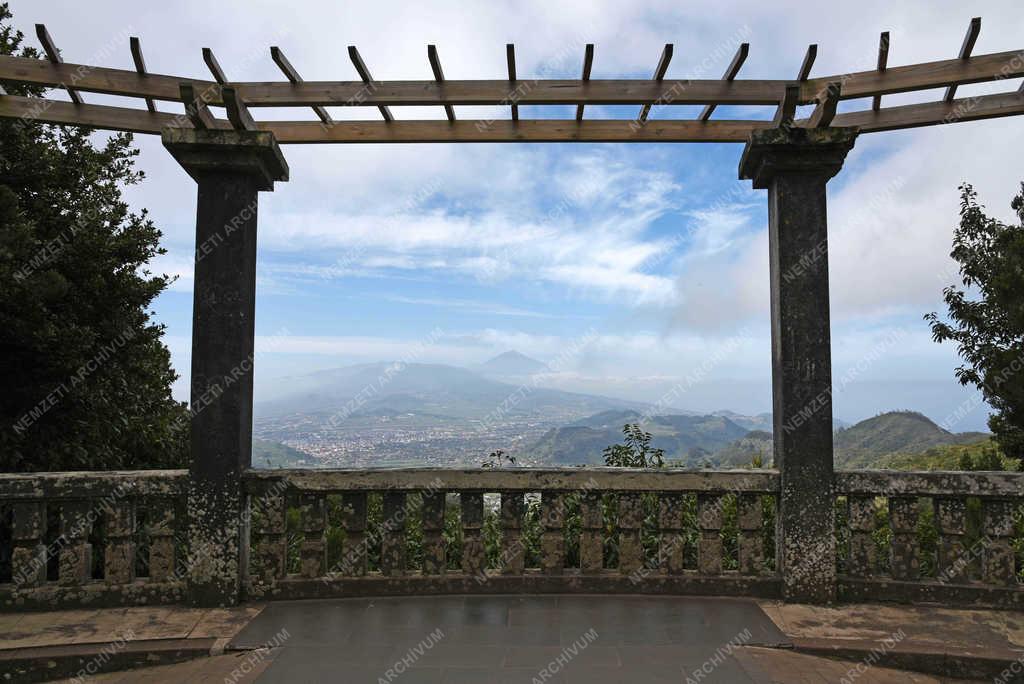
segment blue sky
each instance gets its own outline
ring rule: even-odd
[[[729,409],[750,413],[770,410],[766,194],[736,179],[740,145],[565,145],[286,146],[292,181],[261,197],[259,230],[257,399],[272,396],[289,376],[356,362],[398,359],[470,365],[512,348],[547,362],[561,357],[557,387],[656,402],[674,389],[673,405],[694,410]],[[496,78],[504,75],[504,43],[515,42],[520,77],[577,77],[586,41],[596,44],[593,78],[649,77],[666,41],[676,45],[668,76],[717,78],[742,39],[752,43],[743,77],[793,78],[809,43],[820,43],[814,76],[871,68],[880,30],[891,31],[890,65],[955,57],[970,17],[984,17],[977,54],[1019,48],[1024,22],[1016,2],[865,2],[822,10],[807,3],[718,2],[710,14],[705,3],[536,2],[384,3],[271,2],[83,3],[13,0],[14,19],[31,36],[32,23],[45,22],[69,61],[132,68],[127,35],[140,36],[150,71],[208,78],[200,48],[211,47],[231,79],[279,80],[268,46],[279,44],[306,79],[356,79],[344,47],[356,43],[376,79],[430,78],[425,44],[436,43],[448,78]],[[863,136],[829,191],[836,416],[852,422],[889,409],[917,408],[941,423],[973,395],[954,381],[955,349],[933,344],[921,315],[941,307],[941,290],[955,275],[948,254],[958,208],[957,184],[969,179],[994,214],[1009,219],[1009,200],[1022,177],[1019,162],[1024,130],[1019,120],[1009,119]],[[164,233],[168,254],[153,266],[180,278],[154,305],[179,371],[178,396],[187,398],[195,186],[153,138],[139,138],[139,163],[149,180],[128,192],[133,207],[148,207]],[[456,107],[459,118],[508,117],[505,107]],[[571,108],[521,107],[521,118],[571,117]],[[955,431],[984,427],[984,406],[949,424]],[[769,117],[765,108],[721,107],[715,117]],[[443,118],[442,108],[396,109],[397,118]],[[694,117],[700,107],[657,107],[651,117]],[[1017,82],[964,87],[962,95],[1016,89]],[[333,109],[336,118],[378,118],[375,110]],[[935,93],[887,97],[892,104],[939,98]],[[587,117],[620,116],[619,108],[587,107]],[[296,112],[258,110],[257,118],[296,118]],[[846,110],[870,106],[863,101],[843,104]],[[117,101],[93,94],[88,102]]]

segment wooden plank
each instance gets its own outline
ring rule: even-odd
[[[877,71],[884,72],[887,67],[889,48],[890,42],[889,31],[880,33],[880,37],[877,60]],[[872,110],[877,111],[880,109],[882,95],[874,95],[872,105]]]
[[[273,60],[292,84],[301,83],[304,81],[297,71],[284,54],[280,47],[276,46],[271,46],[271,55]],[[333,119],[329,114],[326,109],[320,106],[313,106],[313,110],[323,123],[328,124],[333,123]]]
[[[802,82],[808,80],[810,72],[816,59],[817,51],[818,47],[816,43],[809,45],[798,73],[797,80]]]
[[[589,82],[591,74],[594,55],[594,45],[589,43],[585,47],[585,52],[582,70],[581,80]],[[584,104],[577,105],[576,118],[577,121],[583,121]]]
[[[356,46],[352,45],[347,47],[350,58],[358,74],[362,80],[363,85],[359,92],[353,93],[351,97],[346,99],[347,102],[351,102],[361,94],[371,97],[377,89],[377,84],[373,82],[372,76],[361,57]],[[381,105],[378,108],[384,120],[390,122],[394,120],[393,116],[387,106]]]
[[[773,120],[773,127],[779,127],[792,126],[795,119],[795,113],[798,105],[800,88],[798,84],[792,84],[786,87],[785,94]]]
[[[730,83],[719,80],[592,80],[584,84],[581,80],[541,80],[525,82],[503,80],[445,81],[443,88],[434,81],[406,81],[368,82],[239,82],[235,84],[248,106],[296,106],[501,105],[515,99],[518,104],[643,104],[661,100],[675,104],[753,104],[776,105],[782,98],[787,80],[736,80]],[[819,92],[835,81],[843,81],[842,100],[1024,76],[1024,51],[1019,50],[892,68],[880,73],[876,70],[807,80],[801,89],[801,103],[815,102]],[[72,81],[78,91],[151,98],[155,100],[180,101],[179,82],[189,82],[201,90],[210,88],[209,105],[221,105],[220,89],[215,82],[154,74],[140,75],[136,71],[95,67],[0,55],[0,79],[49,87]]]
[[[825,89],[819,102],[808,121],[808,127],[813,128],[821,128],[830,126],[836,114],[836,110],[841,94],[842,82],[833,82]]]
[[[187,117],[195,128],[204,130],[217,128],[216,121],[209,109],[201,93],[197,93],[192,85],[188,83],[181,83],[180,87],[181,99],[185,107]]]
[[[212,51],[211,48],[204,47],[202,50],[203,59],[214,78],[218,84],[223,85],[228,82],[226,75]]]
[[[35,26],[38,39],[42,45],[45,53],[50,62],[55,65],[59,65],[65,63],[59,51],[44,24],[36,24]],[[63,82],[51,85],[60,85],[65,88],[72,101],[76,104],[81,104],[84,102],[76,89],[66,86]],[[67,80],[74,83],[73,78]]]
[[[727,68],[723,76],[723,80],[730,81],[734,80],[747,57],[749,52],[749,43],[742,43],[739,47],[730,64]],[[702,121],[707,121],[716,108],[716,104],[707,104],[697,119]]]
[[[511,83],[516,81],[516,66],[514,44],[508,43],[506,46],[506,54],[508,69],[508,79]],[[517,121],[519,117],[518,108],[517,104],[511,104],[511,117],[513,121]]]
[[[654,78],[656,82],[662,82],[672,57],[674,48],[673,44],[666,44],[664,48],[655,71]],[[650,112],[653,102],[662,101],[668,103],[673,101],[659,94],[659,97],[652,98],[650,102],[644,104],[641,108],[637,119],[642,122],[646,121]]]
[[[235,88],[225,86],[222,91],[228,118],[235,130],[259,130],[257,124],[242,101]]]
[[[970,57],[980,33],[981,25],[981,17],[974,17],[970,22],[964,39],[960,49],[959,56],[960,59],[967,59]],[[957,89],[957,85],[954,84],[947,87],[943,100],[949,102],[954,100]]]
[[[436,46],[432,44],[428,45],[428,59],[436,82],[440,84],[444,82],[444,76],[437,51]],[[456,121],[454,109],[451,105],[445,105],[444,107],[448,121]]]
[[[146,75],[146,68],[139,38],[132,36],[130,39],[130,48],[134,64],[137,72],[141,75]],[[153,112],[157,111],[153,98],[145,98],[148,111]]]

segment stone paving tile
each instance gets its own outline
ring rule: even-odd
[[[213,609],[205,611],[198,622],[188,634],[188,638],[203,638],[207,637],[228,638],[235,636],[251,620],[262,612],[266,605],[261,604],[222,609]]]
[[[94,636],[101,632],[100,627],[112,618],[116,621],[124,610],[111,611],[108,617],[103,617],[99,610],[75,610],[37,613],[25,613],[13,629],[0,637],[0,649],[25,648],[79,642],[92,636],[94,641],[103,641],[102,637]]]
[[[143,668],[121,672],[94,675],[88,678],[89,684],[128,684],[186,682],[190,684],[222,684],[226,681],[238,684],[249,684],[255,681],[269,665],[273,654],[259,659],[248,653],[239,653],[204,658],[177,664]],[[79,684],[79,679],[60,680],[57,684]]]
[[[938,684],[955,681],[963,684],[966,680],[947,680],[917,673],[874,667],[858,672],[854,663],[795,653],[786,650],[751,647],[736,650],[735,660],[743,667],[754,682],[768,684],[832,684],[843,681],[854,681],[860,684]]]

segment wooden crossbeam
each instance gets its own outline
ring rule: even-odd
[[[664,48],[655,71],[654,78],[655,82],[662,82],[672,57],[674,48],[673,44],[666,44]],[[662,101],[663,96],[659,96],[644,104],[641,108],[637,119],[642,122],[646,121],[650,112],[653,102]]]
[[[224,72],[212,51],[212,49],[204,47],[202,51],[204,61],[217,83],[221,85],[227,84],[228,80]]]
[[[235,130],[258,130],[258,126],[252,117],[235,88],[226,86],[222,91],[223,97],[228,119]]]
[[[197,91],[193,84],[184,82],[179,85],[181,102],[185,105],[186,116],[195,128],[203,130],[217,128],[216,119],[210,111],[201,91]]]
[[[890,33],[886,31],[880,34],[877,62],[877,71],[884,72],[887,67],[888,57],[890,42]],[[881,104],[882,95],[874,95],[872,103],[872,110],[879,111]]]
[[[144,76],[147,72],[139,38],[132,36],[130,39],[130,49],[136,70],[139,74]],[[148,110],[151,112],[156,112],[155,101],[151,98],[145,98],[145,102]]]
[[[963,60],[970,57],[975,45],[981,30],[981,17],[974,17],[970,22],[964,39],[959,52],[959,58]],[[947,87],[944,98],[945,102],[952,102],[955,96],[958,85],[954,84]]]
[[[432,44],[428,46],[428,57],[435,80],[439,84],[444,82],[444,76],[437,51],[436,46]],[[456,119],[454,108],[450,105],[445,105],[444,107],[448,121],[455,121]]]
[[[828,127],[832,122],[835,117],[837,106],[841,96],[842,82],[837,81],[829,84],[822,94],[820,100],[808,121],[808,127],[813,128],[819,128]]]
[[[585,82],[590,80],[594,55],[594,45],[588,43],[585,47],[585,51],[581,79]],[[583,121],[584,104],[578,104],[576,112],[576,121]]]
[[[258,129],[272,132],[281,144],[459,142],[745,142],[753,130],[775,126],[774,122],[763,120],[730,121],[654,120],[641,127],[627,120],[585,120],[581,122],[570,120],[479,121],[463,120],[451,123],[446,121],[345,121],[328,128],[316,121],[257,121]],[[832,126],[855,126],[866,133],[1024,115],[1024,94],[1013,92],[956,99],[951,103],[941,101],[836,114]],[[0,98],[0,117],[158,135],[165,127],[190,127],[190,118],[165,112],[150,112],[144,109],[86,104],[81,105],[35,97],[5,95]],[[231,129],[230,122],[210,117],[205,123],[211,129]],[[796,120],[794,126],[808,126],[809,120]]]
[[[747,57],[749,52],[749,43],[742,43],[739,47],[730,64],[727,68],[723,76],[723,80],[730,82],[734,80]],[[697,120],[705,121],[709,119],[716,108],[716,104],[707,104]]]
[[[506,55],[508,70],[508,78],[510,82],[514,82],[517,80],[516,73],[516,63],[514,45],[515,44],[509,43],[506,46]],[[511,106],[511,119],[516,122],[519,118],[518,107],[514,102]]]
[[[508,104],[516,84],[503,79],[478,81],[445,81],[443,88],[434,81],[398,81],[362,83],[358,82],[235,82],[248,106],[303,106],[492,105]],[[661,100],[675,104],[750,104],[777,105],[790,81],[738,79],[730,83],[719,80],[562,80],[530,80],[530,88],[516,94],[518,104],[644,104]],[[842,99],[850,99],[1024,76],[1024,50],[998,53],[905,66],[807,80],[801,87],[801,104],[815,102],[817,94],[831,81],[840,80],[844,82]],[[76,90],[178,102],[178,83],[190,82],[200,89],[211,87],[209,104],[221,105],[220,89],[215,82],[154,74],[140,75],[136,71],[95,67],[0,55],[0,80],[36,85],[63,87],[61,83],[74,82]]]
[[[780,125],[791,125],[794,119],[796,106],[799,104],[800,94],[798,85],[796,95],[792,92],[792,86],[787,84],[782,98],[773,119]],[[797,82],[803,82],[807,81],[816,58],[818,45],[810,43],[798,71]],[[786,111],[788,107],[792,107],[792,111]],[[796,102],[792,102],[795,96]]]
[[[62,65],[64,61],[59,51],[44,24],[36,24],[35,27],[38,38],[50,63],[57,65]],[[62,83],[51,84],[64,87],[70,98],[76,104],[81,104],[84,102],[77,90]]]
[[[284,54],[280,47],[276,46],[271,46],[271,55],[272,59],[289,81],[294,84],[303,82],[302,78],[297,71]],[[317,105],[312,107],[313,110],[323,123],[328,124],[333,123],[333,119],[325,108]]]
[[[368,69],[362,59],[355,45],[349,45],[348,52],[351,60],[364,85],[361,91],[353,93],[352,98],[355,98],[365,91],[366,96],[372,97],[376,89],[373,85],[373,80]],[[394,120],[389,108],[384,105],[378,105],[378,108],[384,120],[390,122]],[[352,102],[351,98],[347,101]]]

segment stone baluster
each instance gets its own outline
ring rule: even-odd
[[[873,574],[876,566],[876,547],[873,535],[876,525],[875,500],[874,496],[866,496],[850,495],[848,499],[848,525],[850,536],[850,546],[847,573],[853,577],[868,577]]]
[[[582,572],[592,574],[602,572],[604,565],[604,526],[602,496],[599,492],[587,491],[581,496],[581,529],[579,546],[580,550],[580,563]]]
[[[12,540],[13,544],[12,559],[12,580],[17,588],[32,588],[41,586],[46,582],[47,572],[47,548],[45,543],[46,527],[46,505],[42,502],[17,502],[12,504],[13,514]]]
[[[889,502],[890,527],[892,531],[891,562],[892,577],[897,580],[914,581],[919,578],[919,551],[917,542],[918,502],[916,497],[890,497]]]
[[[626,575],[636,572],[643,566],[644,555],[641,539],[641,527],[644,516],[641,495],[634,492],[618,494],[619,559],[619,570],[621,574]]]
[[[367,568],[367,494],[363,492],[348,492],[343,495],[343,517],[346,533],[346,537],[342,551],[341,571],[343,576],[352,577],[365,576]]]
[[[939,543],[937,563],[937,575],[940,582],[964,583],[968,580],[969,559],[967,555],[964,540],[966,532],[966,500],[962,498],[935,498],[934,503],[936,525],[939,533]]]
[[[502,536],[501,567],[503,574],[520,575],[524,572],[525,548],[522,531],[522,527],[525,509],[524,492],[501,492],[501,512]]]
[[[698,497],[698,526],[700,533],[698,544],[698,569],[701,574],[710,575],[716,575],[722,573],[723,547],[721,537],[721,530],[723,526],[723,496],[719,494],[712,494],[700,493]]]
[[[90,581],[92,574],[92,545],[87,541],[92,529],[94,511],[92,502],[84,500],[64,502],[61,506],[61,532],[63,544],[60,551],[59,570],[59,583],[63,586],[77,586]]]
[[[738,551],[738,572],[743,575],[757,575],[761,573],[764,565],[763,540],[763,517],[762,498],[760,494],[748,493],[739,493],[737,497]]]
[[[444,491],[438,492],[430,491],[422,495],[423,560],[423,575],[443,575],[446,570],[446,556],[443,535],[445,519],[446,495]]]
[[[254,554],[253,582],[257,590],[272,588],[278,581],[286,576],[287,569],[286,562],[287,545],[286,536],[286,501],[283,493],[269,489],[250,496],[252,545]]]
[[[463,572],[468,575],[479,575],[483,573],[485,568],[485,555],[482,536],[484,511],[483,492],[462,492],[460,496],[461,510],[461,520],[463,533],[462,564]]]
[[[386,492],[383,494],[381,555],[380,568],[383,575],[390,576],[396,576],[406,574],[406,501],[407,497],[405,492]]]
[[[105,519],[106,543],[104,561],[104,571],[105,581],[109,584],[127,584],[135,579],[135,535],[136,531],[135,502],[130,499],[119,499],[108,506],[105,510]]]
[[[563,573],[565,564],[565,551],[564,528],[565,517],[564,504],[564,496],[561,492],[543,491],[541,502],[541,520],[542,524],[541,543],[541,568],[544,573],[557,575]]]
[[[149,551],[149,581],[155,583],[169,582],[176,578],[174,533],[176,516],[175,501],[169,498],[159,497],[148,500],[146,508],[146,529]],[[197,551],[203,547],[196,547]]]
[[[659,498],[659,528],[660,532],[659,565],[665,574],[681,574],[684,569],[685,547],[684,522],[684,495],[677,493],[662,493]]]
[[[984,583],[1001,586],[1016,586],[1018,583],[1015,572],[1015,561],[1012,543],[1014,515],[1014,501],[998,499],[991,500],[987,499],[982,501],[983,513],[983,529],[986,540],[982,558],[982,572]]]
[[[326,518],[326,500],[324,495],[319,493],[303,492],[298,497],[299,516],[301,529],[303,536],[299,551],[300,565],[300,575],[304,578],[309,579],[320,578],[323,574],[326,561],[326,542],[325,538]]]

